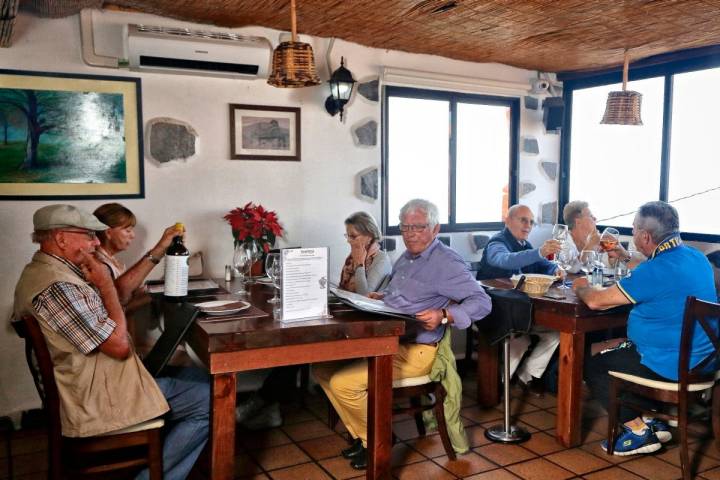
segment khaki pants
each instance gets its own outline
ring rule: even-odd
[[[363,446],[367,447],[367,412],[368,380],[367,359],[344,362],[329,362],[313,365],[313,375],[324,391],[351,435],[362,440]],[[437,347],[433,345],[413,344],[400,344],[398,353],[393,356],[393,380],[420,376],[429,374],[435,358]]]

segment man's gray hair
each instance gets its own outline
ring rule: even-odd
[[[679,232],[679,216],[677,211],[671,204],[661,201],[653,201],[643,204],[638,211],[636,228],[647,231],[655,244],[659,244],[663,240],[669,236]]]
[[[33,243],[41,244],[52,237],[53,230],[35,230],[31,235],[31,239]]]
[[[563,209],[563,218],[565,222],[569,229],[574,229],[575,225],[577,219],[582,216],[582,211],[589,206],[588,202],[576,200],[571,202],[567,203]]]
[[[404,217],[412,212],[422,212],[426,215],[429,228],[434,228],[439,222],[439,215],[437,206],[425,199],[412,199],[403,206],[400,211],[399,218],[402,224]]]

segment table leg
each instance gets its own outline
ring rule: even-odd
[[[477,366],[477,401],[481,407],[492,407],[496,405],[500,402],[499,372],[499,364],[498,359],[499,353],[497,344],[491,345],[485,335],[481,332],[478,336],[478,346],[477,351],[478,355]]]
[[[392,444],[392,354],[376,357],[369,357],[368,362],[368,449],[369,457],[366,479],[390,479],[390,463]]]
[[[580,332],[572,333],[560,332],[558,390],[557,403],[556,438],[565,447],[574,447],[581,443],[581,434],[582,398],[581,394],[583,370],[585,334]]]
[[[210,478],[214,480],[232,480],[234,476],[235,434],[235,417],[234,413],[236,400],[236,377],[235,373],[213,375],[212,383],[212,399],[210,427]]]

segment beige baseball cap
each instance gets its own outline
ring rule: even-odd
[[[48,230],[66,227],[74,227],[82,229],[97,231],[102,231],[108,229],[109,227],[97,219],[93,214],[77,208],[71,205],[58,204],[43,207],[37,210],[33,216],[33,224],[36,231]]]

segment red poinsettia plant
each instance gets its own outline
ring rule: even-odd
[[[273,247],[277,236],[282,236],[283,230],[279,223],[275,212],[267,210],[263,207],[250,202],[241,208],[235,208],[225,215],[224,218],[231,226],[233,236],[235,245],[255,243],[266,253]]]

